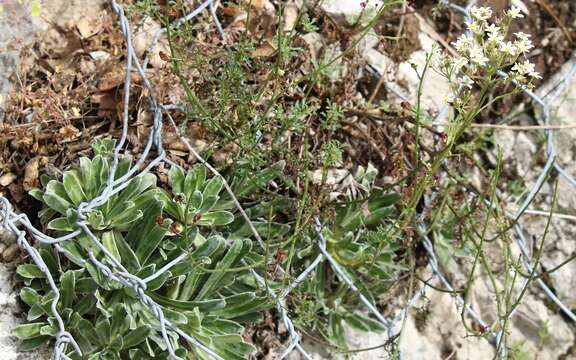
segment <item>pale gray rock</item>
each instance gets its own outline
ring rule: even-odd
[[[319,5],[322,11],[345,27],[346,26],[353,25],[357,23],[366,24],[373,20],[382,4],[381,0],[364,1],[354,0],[322,0]],[[362,6],[364,2],[366,5]]]

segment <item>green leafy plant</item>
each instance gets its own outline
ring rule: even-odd
[[[32,190],[31,195],[46,204],[48,208],[41,213],[41,218],[46,219],[56,214],[61,215],[53,219],[47,224],[48,229],[59,231],[73,231],[76,227],[78,206],[100,194],[106,186],[112,162],[112,153],[115,142],[111,140],[102,140],[96,142],[93,148],[95,155],[92,160],[85,157],[80,158],[80,167],[65,171],[61,181],[44,177],[45,188]],[[125,189],[114,195],[104,204],[99,206],[90,213],[87,220],[90,227],[95,230],[107,230],[111,229],[126,230],[136,221],[143,216],[142,209],[146,207],[155,192],[156,182],[156,176],[152,174],[147,174],[143,176],[132,178]],[[115,175],[115,180],[121,177],[127,172],[131,165],[131,159],[124,158],[119,161]]]
[[[174,219],[185,226],[198,225],[212,226],[217,225],[226,225],[230,223],[234,220],[234,216],[231,212],[223,210],[213,210],[220,198],[219,194],[223,186],[223,180],[219,177],[215,177],[206,182],[206,168],[203,166],[197,166],[186,174],[180,167],[172,167],[169,175],[171,182],[172,190],[174,197],[170,199],[167,192],[161,192],[166,211]]]
[[[335,215],[330,227],[324,228],[324,236],[326,240],[326,249],[363,294],[374,304],[378,296],[388,290],[399,267],[395,263],[395,254],[399,249],[399,241],[391,236],[397,211],[395,205],[400,196],[393,192],[388,192],[374,185],[378,170],[371,166],[367,169],[360,166],[355,176],[357,191],[349,193],[345,202],[336,204]],[[358,294],[354,293],[345,283],[334,278],[336,274],[328,264],[324,263],[319,266],[314,276],[309,279],[295,297],[298,320],[302,325],[314,330],[335,346],[342,349],[348,348],[344,332],[345,324],[362,331],[382,331],[383,327],[381,323],[361,312],[362,307],[358,300]],[[302,251],[303,259],[309,259],[308,254],[314,246]],[[315,234],[310,234],[310,243],[314,243]]]
[[[257,320],[263,310],[271,306],[269,299],[255,284],[248,270],[263,261],[262,255],[254,251],[252,241],[235,218],[229,199],[220,197],[223,181],[220,177],[208,178],[206,168],[201,164],[188,171],[175,167],[169,171],[170,190],[157,188],[154,175],[133,178],[127,187],[95,210],[101,220],[95,222],[88,216],[87,225],[104,247],[131,273],[146,281],[145,293],[162,307],[166,318],[227,359],[244,359],[255,349],[241,338],[244,322]],[[50,247],[41,247],[39,251],[56,282],[61,296],[57,306],[67,328],[78,342],[83,352],[83,359],[121,359],[166,358],[166,346],[159,332],[159,322],[141,301],[135,291],[126,288],[102,273],[90,262],[88,251],[104,264],[113,265],[89,236],[83,234],[61,244],[65,252],[63,256]],[[75,229],[74,215],[79,204],[100,193],[108,180],[113,142],[99,141],[94,145],[94,159],[81,159],[80,167],[65,171],[62,181],[50,180],[44,189],[31,191],[36,197],[43,200],[51,211],[44,213],[48,226],[52,231],[63,232]],[[16,268],[18,275],[24,285],[19,296],[28,307],[28,323],[14,328],[14,335],[22,339],[22,350],[31,350],[52,339],[58,332],[57,323],[51,312],[51,303],[55,296],[42,272],[35,264],[25,263]],[[169,337],[179,356],[191,358],[206,358],[206,354],[197,351],[169,329]],[[244,186],[246,196],[271,181],[276,175],[257,178],[236,175],[236,184]],[[182,261],[159,275],[155,274],[173,260],[184,254]],[[129,170],[129,162],[122,158],[116,178]],[[128,212],[133,213],[131,222],[118,222],[117,218]],[[274,174],[273,167],[263,170],[263,175]],[[68,354],[73,360],[81,358],[70,350]],[[258,208],[249,211],[252,216],[258,216]],[[46,214],[53,214],[57,219],[50,219]]]

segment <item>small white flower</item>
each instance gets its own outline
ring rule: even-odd
[[[494,24],[488,24],[490,25],[486,26],[485,31],[489,33],[490,34],[499,34],[500,32],[500,28]]]
[[[479,23],[475,21],[474,21],[470,23],[467,23],[467,26],[469,30],[476,34],[478,34],[482,33],[483,29],[481,28],[483,28],[482,24]]]
[[[523,32],[517,32],[513,34],[518,38],[518,39],[526,41],[529,41],[530,35]]]
[[[452,43],[452,44],[459,53],[462,54],[466,53],[466,51],[470,49],[470,48],[474,42],[474,40],[472,36],[467,34],[462,34],[457,40],[457,41]]]
[[[482,66],[486,65],[486,64],[489,60],[485,55],[482,48],[478,46],[473,46],[469,51],[469,55],[472,62],[478,65]]]
[[[442,96],[442,101],[449,104],[453,103],[455,98],[454,99],[454,95],[450,94],[449,94]]]
[[[492,10],[488,7],[478,7],[474,6],[471,10],[471,15],[475,20],[482,21],[488,20],[492,15]]]
[[[520,64],[516,64],[512,69],[523,75],[527,75],[533,78],[536,78],[541,79],[541,77],[539,73],[535,71],[535,65],[528,60],[525,60],[524,62]]]
[[[519,74],[519,75],[526,76],[526,75],[531,77],[540,79],[542,78],[539,73],[535,71],[535,65],[528,60],[526,60],[522,63],[517,63],[513,66],[512,70]]]
[[[517,48],[516,47],[512,42],[508,41],[509,42],[504,42],[500,43],[499,50],[504,53],[511,56],[515,56],[517,52]]]
[[[455,59],[453,63],[454,67],[458,70],[462,68],[468,64],[468,60],[466,58],[462,57]]]
[[[542,79],[542,77],[539,73],[535,71],[532,71],[528,74],[533,78],[538,79]]]
[[[515,46],[517,51],[517,54],[522,54],[526,53],[534,47],[530,39],[525,38],[519,40],[515,42]]]
[[[473,84],[474,86],[474,81],[468,76],[463,76],[457,80],[460,85],[469,89],[472,89]]]
[[[500,33],[500,28],[494,24],[491,24],[487,26],[486,25],[485,30],[488,34],[488,41],[494,43],[499,43],[503,41],[504,40],[504,36]]]
[[[510,9],[507,11],[507,15],[511,18],[513,19],[518,18],[523,18],[524,16],[519,8],[513,5],[512,5]]]
[[[504,41],[504,37],[502,34],[496,33],[490,33],[488,37],[488,41],[495,44],[499,44],[503,42]]]

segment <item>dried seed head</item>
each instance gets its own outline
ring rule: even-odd
[[[180,203],[184,203],[186,200],[186,198],[184,194],[182,193],[178,193],[176,194],[175,194],[174,198],[173,198],[175,202]]]
[[[180,223],[178,222],[174,222],[171,226],[171,227],[170,231],[175,234],[180,234],[184,230],[184,226]]]

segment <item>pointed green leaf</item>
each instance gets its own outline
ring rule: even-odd
[[[71,202],[70,198],[69,198],[65,188],[63,184],[60,182],[56,180],[50,180],[46,187],[45,193],[50,193],[62,198],[67,202]]]
[[[126,231],[130,229],[135,222],[143,217],[143,212],[138,209],[129,210],[121,216],[113,220],[111,225],[117,228],[121,231]]]
[[[201,164],[198,164],[194,166],[192,170],[191,170],[194,174],[193,178],[194,178],[193,190],[202,190],[206,181],[207,173],[207,169],[205,165]]]
[[[45,192],[40,189],[36,188],[29,191],[28,194],[37,200],[42,201],[43,201],[43,197],[44,193]]]
[[[371,212],[377,209],[391,206],[398,202],[400,199],[400,195],[397,193],[390,193],[370,198],[368,204],[368,208]]]
[[[12,330],[12,334],[19,339],[28,339],[40,335],[40,329],[47,324],[43,322],[34,323],[19,325]]]
[[[130,317],[127,312],[126,307],[122,304],[115,304],[112,309],[111,324],[111,338],[115,338],[125,333],[129,329],[130,323]]]
[[[19,351],[24,352],[28,352],[36,349],[48,342],[48,341],[53,338],[49,336],[38,336],[33,338],[25,339],[19,344],[18,349]]]
[[[236,322],[231,320],[225,319],[218,317],[213,317],[212,314],[203,321],[201,325],[216,334],[222,335],[227,334],[237,334],[242,332],[244,328],[243,326]]]
[[[141,264],[145,264],[148,259],[156,249],[164,237],[171,225],[172,221],[169,219],[164,219],[163,227],[160,227],[157,223],[157,217],[161,214],[162,202],[155,202],[146,212],[142,218],[142,224],[134,227],[127,236],[128,243],[133,243],[135,248],[135,253]]]
[[[115,205],[113,209],[108,213],[107,214],[107,218],[114,220],[119,217],[125,216],[125,213],[133,209],[135,209],[135,203],[131,201],[125,201]]]
[[[97,323],[95,328],[98,339],[101,344],[109,344],[111,335],[111,325],[109,320],[107,319],[103,319],[105,320],[101,320]]]
[[[81,177],[76,169],[64,172],[63,179],[63,185],[69,198],[70,198],[74,205],[78,205],[83,202],[87,200],[86,196],[82,187]]]
[[[177,325],[187,324],[188,321],[187,316],[180,311],[176,311],[172,310],[169,308],[165,308],[164,310],[164,314],[167,320]]]
[[[114,238],[117,249],[122,258],[122,262],[127,268],[131,272],[136,272],[140,270],[140,263],[137,256],[132,249],[128,244],[124,238],[121,232],[116,231],[114,234]]]
[[[47,315],[47,314],[43,308],[43,307],[37,304],[32,306],[29,310],[26,318],[28,322],[31,322],[37,320],[41,317]]]
[[[217,196],[220,192],[222,190],[223,184],[223,178],[219,176],[218,176],[211,178],[206,185],[204,189],[203,194],[204,197],[208,197]]]
[[[123,349],[130,349],[135,347],[142,343],[148,336],[152,330],[150,326],[144,325],[130,331],[124,336],[123,341]]]
[[[182,191],[186,196],[187,200],[191,198],[193,193],[196,191],[196,187],[197,177],[198,176],[197,171],[191,170],[193,171],[188,171],[184,180],[184,186],[182,190]]]
[[[101,170],[100,168],[100,185],[98,193],[101,193],[107,184],[109,178],[110,170],[110,162],[107,158],[103,158]]]
[[[69,224],[68,219],[64,217],[60,217],[52,220],[47,225],[48,229],[58,231],[65,232],[69,232],[74,231],[74,228]]]
[[[60,214],[65,215],[67,209],[73,206],[70,202],[63,198],[53,193],[48,193],[48,192],[43,195],[43,200],[51,209],[55,210],[60,213]]]
[[[196,190],[192,193],[192,195],[189,201],[189,208],[198,209],[202,206],[203,200],[203,195],[200,191]]]
[[[119,160],[115,175],[115,180],[118,179],[127,173],[130,169],[130,168],[132,161],[130,158],[123,158]]]
[[[21,276],[25,278],[33,279],[38,278],[44,278],[45,276],[44,272],[42,272],[38,266],[34,264],[22,264],[17,267],[17,273]]]
[[[58,332],[58,328],[56,326],[50,325],[44,325],[40,330],[40,335],[47,335],[53,337],[55,337],[56,336]]]
[[[201,213],[205,213],[210,211],[217,203],[220,198],[219,196],[212,196],[204,198],[203,197],[202,205],[199,209]]]
[[[29,306],[32,306],[40,301],[40,297],[38,293],[33,289],[29,287],[23,287],[20,292],[20,296],[21,300]]]
[[[155,175],[150,173],[144,174],[146,175],[136,177],[130,180],[129,184],[119,195],[114,202],[114,205],[110,213],[112,217],[124,211],[116,208],[124,206],[123,204],[128,201],[132,201],[136,206],[136,198],[147,190],[155,187],[157,179]]]
[[[86,197],[92,198],[96,195],[95,193],[96,189],[94,187],[94,181],[91,179],[92,175],[92,160],[81,156],[80,160],[80,171],[82,179],[83,187]]]
[[[170,271],[166,271],[159,276],[157,277],[153,280],[147,283],[147,289],[150,291],[154,291],[160,288],[165,285],[168,280],[173,277],[172,273]]]
[[[226,303],[223,299],[214,299],[198,301],[188,301],[174,300],[164,296],[151,292],[150,291],[149,296],[157,303],[166,307],[170,307],[174,309],[186,311],[191,311],[197,308],[203,312],[209,312],[217,310],[225,307]]]
[[[181,219],[181,215],[179,207],[177,205],[172,199],[167,192],[161,189],[158,189],[156,196],[157,200],[162,202],[164,211],[177,220]]]
[[[229,224],[234,221],[234,215],[227,211],[222,210],[220,211],[215,211],[206,213],[202,215],[200,219],[197,223],[198,225],[209,226],[221,226]]]
[[[92,189],[92,198],[100,193],[101,185],[102,185],[101,180],[101,174],[104,167],[105,160],[99,154],[92,159],[91,163],[90,178],[88,179],[89,185],[88,187]]]
[[[104,246],[110,253],[114,258],[120,262],[121,262],[121,258],[120,254],[116,245],[115,236],[114,237],[115,233],[114,231],[107,231],[102,234],[102,243]]]
[[[60,301],[61,301],[62,308],[70,308],[76,298],[75,287],[76,280],[74,271],[70,270],[61,275],[60,282],[60,289],[61,297]]]
[[[162,209],[164,203],[161,201],[152,201],[149,207],[143,211],[144,213],[141,219],[136,226],[132,227],[128,233],[125,238],[127,243],[134,249],[143,241],[143,235],[149,234],[154,228],[158,226],[156,222],[157,221],[157,217],[161,215]]]
[[[264,296],[260,297],[256,297],[255,293],[248,292],[234,295],[225,298],[226,303],[226,307],[222,309],[211,312],[212,315],[230,319],[244,316],[248,314],[262,311],[270,307],[271,304],[268,298]]]
[[[74,306],[75,313],[81,316],[93,311],[96,305],[96,298],[90,294],[86,295],[88,296],[83,296]]]
[[[245,243],[241,240],[235,240],[230,247],[220,262],[216,265],[215,269],[227,269],[231,267],[235,264],[242,252]],[[200,290],[195,300],[202,300],[209,294],[216,289],[223,285],[220,282],[223,277],[225,276],[226,272],[215,272],[210,274],[209,278]]]
[[[225,245],[225,240],[221,237],[217,236],[213,236],[208,239],[193,252],[190,257],[184,260],[172,268],[171,272],[174,276],[178,276],[189,273],[195,269],[193,265],[198,259],[205,258],[209,258],[221,252]]]
[[[55,252],[54,248],[46,246],[44,246],[38,250],[48,269],[54,277],[58,277],[60,272],[60,265],[59,261],[58,256]]]
[[[172,192],[176,194],[177,193],[184,193],[184,186],[185,176],[184,172],[182,168],[178,166],[172,166],[169,171],[169,181],[172,188]]]

